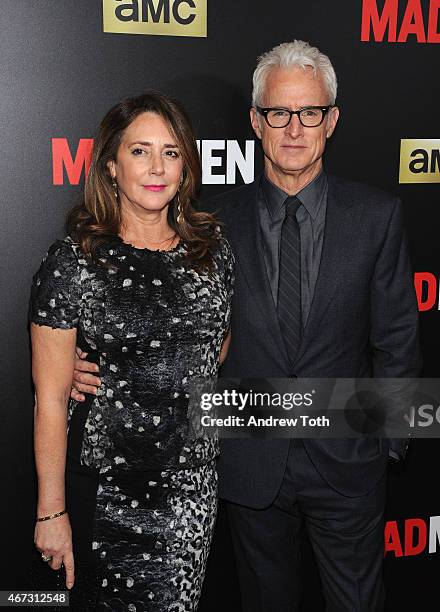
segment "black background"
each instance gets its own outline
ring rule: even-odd
[[[208,0],[208,38],[104,34],[102,30],[102,3],[98,0],[2,0],[0,10],[0,94],[2,187],[0,259],[1,273],[1,375],[0,448],[1,482],[1,589],[24,588],[29,553],[32,543],[35,491],[32,457],[32,395],[27,317],[27,304],[31,278],[47,248],[57,236],[62,238],[65,213],[80,194],[81,186],[52,185],[51,138],[67,138],[74,154],[79,138],[92,138],[98,123],[108,108],[121,98],[152,87],[176,96],[187,106],[199,139],[235,139],[241,143],[253,138],[248,119],[252,72],[259,54],[281,42],[297,38],[306,40],[330,56],[338,75],[341,118],[326,155],[326,169],[345,177],[364,181],[396,193],[403,199],[415,271],[431,271],[438,279],[438,184],[398,185],[400,140],[404,138],[439,138],[438,107],[438,47],[434,44],[418,44],[414,35],[404,44],[360,42],[362,0],[316,1]],[[404,519],[438,515],[437,440],[415,440],[405,463],[390,470],[388,520],[398,520],[401,533]],[[436,598],[439,554],[424,554],[398,559],[388,555],[385,563],[389,610],[410,609]],[[200,612],[240,610],[238,591],[227,528],[221,510]],[[440,315],[436,306],[420,316],[426,376],[437,376],[437,339]],[[307,541],[304,542],[306,610],[317,612],[323,608],[315,570]],[[202,195],[208,196],[232,186],[204,185]],[[262,169],[261,154],[257,145],[255,170]],[[430,2],[421,0],[426,18]],[[400,16],[408,2],[400,1]]]

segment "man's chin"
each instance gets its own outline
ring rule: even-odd
[[[281,165],[280,163],[279,167],[280,171],[285,174],[293,174],[304,171],[305,170],[309,168],[310,168],[310,164],[304,161],[302,163],[298,161],[299,162],[293,163],[294,162],[286,163]]]
[[[309,166],[313,163],[311,159],[302,152],[296,152],[284,155],[277,160],[279,168],[288,172],[291,171],[297,171],[305,168]]]

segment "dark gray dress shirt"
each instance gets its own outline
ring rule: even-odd
[[[298,209],[296,216],[300,229],[301,251],[301,307],[303,324],[305,328],[309,314],[319,270],[324,234],[328,187],[327,175],[322,171],[316,178],[299,192],[295,194],[302,204]],[[258,207],[264,255],[268,277],[275,306],[277,305],[279,274],[281,228],[285,217],[285,201],[290,196],[270,181],[264,174],[261,178],[258,201]]]

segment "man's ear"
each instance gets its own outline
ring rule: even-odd
[[[250,108],[250,116],[251,124],[255,133],[260,140],[262,138],[262,134],[260,126],[260,118],[255,107]]]
[[[329,112],[329,116],[327,121],[326,136],[328,139],[332,135],[335,129],[337,122],[339,118],[339,108],[337,107],[333,107]]]

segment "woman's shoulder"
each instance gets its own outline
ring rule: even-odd
[[[80,244],[74,240],[70,235],[66,235],[65,237],[60,239],[56,239],[49,247],[46,254],[56,254],[63,257],[70,257],[74,256],[78,258],[81,254]]]
[[[80,274],[81,268],[85,266],[87,262],[82,252],[78,243],[74,241],[71,236],[65,236],[64,238],[55,240],[48,248],[41,262],[37,275],[42,279],[45,277],[58,278],[60,283],[72,281],[74,276]]]
[[[69,235],[68,235],[61,239],[56,239],[49,247],[42,261],[52,260],[52,261],[66,264],[83,265],[87,264],[86,259],[81,249],[80,244]]]

